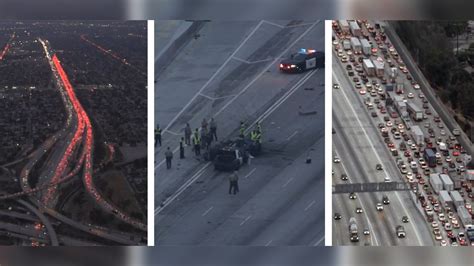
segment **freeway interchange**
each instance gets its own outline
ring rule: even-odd
[[[0,198],[2,207],[8,206],[8,211],[2,212],[1,235],[15,239],[19,239],[21,244],[32,245],[94,245],[107,244],[140,245],[144,242],[143,232],[147,231],[146,224],[123,211],[109,199],[110,195],[104,196],[97,186],[94,174],[101,170],[102,165],[98,167],[94,164],[94,151],[98,151],[94,145],[94,133],[93,122],[79,100],[60,59],[55,50],[47,39],[39,38],[33,39],[22,36],[22,40],[15,44],[15,53],[13,57],[22,52],[21,45],[27,43],[32,43],[36,50],[36,55],[41,51],[45,65],[50,67],[51,87],[56,90],[61,97],[66,119],[62,128],[51,135],[23,158],[3,165],[4,173],[13,173],[5,167],[19,168],[19,178],[11,178],[18,183],[22,191],[10,193],[1,193]],[[60,207],[65,201],[64,193],[71,184],[84,188],[84,193],[93,204],[97,206],[107,215],[110,220],[116,220],[132,228],[123,231],[78,219],[69,213],[59,211]],[[114,152],[114,147],[104,142],[108,154],[102,162],[111,163]],[[34,226],[29,225],[33,222]]]
[[[191,35],[167,66],[156,66],[162,70],[156,79],[155,108],[155,125],[159,124],[163,130],[161,147],[155,148],[155,245],[255,245],[265,246],[286,245],[324,245],[324,69],[320,68],[297,74],[286,74],[279,71],[279,62],[302,48],[324,51],[324,23],[320,21],[280,21],[230,22],[207,22]],[[190,146],[185,146],[185,159],[179,159],[179,141],[186,123],[190,124],[193,131],[200,126],[203,118],[216,120],[219,141],[238,138],[240,121],[246,123],[245,134],[249,134],[259,121],[262,128],[262,153],[256,156],[238,170],[240,192],[236,195],[228,195],[230,172],[214,170],[213,161],[207,161],[201,156],[195,156]],[[168,146],[175,153],[171,169],[166,169],[164,154]],[[166,26],[157,22],[156,29]],[[311,157],[311,163],[305,162]]]
[[[404,60],[411,60],[402,48],[394,46],[384,32],[386,26],[383,22],[363,21],[352,21],[359,30],[347,29],[348,23],[333,21],[333,28],[333,159],[333,184],[400,182],[407,182],[409,189],[405,191],[370,191],[358,193],[333,194],[333,245],[375,245],[379,246],[412,245],[422,246],[441,245],[468,245],[470,241],[466,237],[466,227],[453,205],[444,205],[430,182],[430,174],[443,173],[449,174],[453,181],[459,184],[457,189],[464,197],[462,204],[471,212],[472,193],[465,177],[465,166],[470,159],[449,128],[445,124],[424,94],[430,88],[420,88],[421,81],[414,79]],[[359,241],[350,241],[350,217],[355,218],[358,229]],[[437,164],[429,166],[424,150],[431,147],[436,150]],[[369,66],[363,59],[382,63],[382,68],[376,73]],[[372,49],[362,51],[358,39],[367,39],[371,45]],[[417,126],[421,129],[424,138],[418,140],[412,130]],[[406,113],[405,104],[418,106],[421,110],[417,113],[410,110]],[[400,235],[397,230],[399,226],[403,227],[405,235]],[[394,91],[390,91],[392,81],[394,85]],[[441,148],[446,143],[449,148]],[[414,114],[420,115],[419,120]],[[395,72],[396,76],[390,76]]]

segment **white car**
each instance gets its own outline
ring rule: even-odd
[[[419,90],[420,89],[420,85],[417,83],[413,85],[413,87],[415,90]]]
[[[339,157],[338,156],[334,156],[333,162],[336,163],[340,163],[341,161]]]
[[[439,228],[439,223],[437,221],[433,221],[431,224],[433,228]]]
[[[414,98],[414,94],[410,92],[410,94],[409,92],[407,96],[409,99]]]
[[[440,243],[441,245],[442,246],[448,246],[448,242],[447,241],[443,239],[443,241],[442,239]]]
[[[390,177],[387,176],[384,178],[384,182],[391,182],[391,181]]]
[[[383,211],[384,207],[383,207],[382,203],[377,203],[376,206],[377,211]]]

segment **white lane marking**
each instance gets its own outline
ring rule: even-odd
[[[287,179],[287,181],[283,186],[282,184],[282,188],[287,186],[294,178],[295,177],[291,177],[288,181]]]
[[[252,215],[248,216],[245,220],[240,223],[240,227],[241,226],[247,222],[251,217],[251,216]]]
[[[163,131],[173,135],[178,136],[182,135],[179,133],[173,132],[175,131],[165,130],[167,131]]]
[[[314,200],[308,205],[307,206],[304,210],[305,211],[307,211],[310,207],[311,209],[311,206],[315,204],[315,200]]]
[[[356,119],[357,120],[359,125],[368,141],[376,157],[379,162],[383,162],[382,161],[365,129],[362,124],[350,101],[344,91],[344,89],[339,90],[343,95]],[[411,221],[414,221],[411,216],[402,200],[401,199],[398,192],[395,192],[396,196],[402,207],[404,211]],[[421,247],[423,244],[421,238],[413,223],[410,223],[413,228],[419,244]],[[385,167],[382,169],[385,175],[385,176],[389,176],[387,172]],[[338,84],[341,84],[337,76],[333,76]]]
[[[313,244],[313,246],[318,246],[323,240],[324,242],[325,237],[323,236],[320,240]]]
[[[213,209],[212,205],[210,208],[205,211],[202,215],[203,216],[205,216]]]
[[[318,69],[309,72],[301,79],[291,88],[278,100],[249,126],[247,130],[250,130],[256,123],[260,121],[260,122],[264,120],[270,115],[281,105],[298,89],[317,72],[318,72]],[[280,128],[279,126],[278,129]]]
[[[261,60],[253,61],[244,60],[244,59],[237,57],[234,56],[233,59],[239,61],[243,63],[250,64],[255,64],[265,62],[272,60],[274,60],[274,58],[269,58]]]
[[[208,162],[192,177],[183,184],[177,191],[174,195],[168,198],[163,202],[162,206],[157,207],[155,210],[155,216],[158,214],[165,208],[173,201],[182,193],[203,174],[205,170],[211,163],[212,162]]]
[[[221,97],[212,97],[202,93],[199,94],[199,95],[208,99],[211,100],[215,101],[215,100],[227,98],[235,96],[235,94],[223,96]]]
[[[164,129],[165,130],[169,129],[172,125],[192,103],[198,96],[198,95],[204,91],[204,90],[227,65],[237,53],[243,46],[253,35],[260,27],[263,23],[263,21],[260,21],[257,25],[251,32],[240,44],[234,51],[226,60],[216,71],[208,80],[198,91],[188,102],[175,116],[168,124]]]
[[[379,244],[379,242],[377,238],[371,222],[366,212],[364,212],[364,216],[365,216],[370,230],[372,233],[371,235],[370,233],[371,243],[375,241],[376,246],[380,245]],[[357,199],[364,210],[366,209],[365,205],[360,198],[361,197],[357,197]],[[343,162],[340,163],[340,164],[343,169],[344,173],[347,174],[349,173],[345,167]],[[336,149],[334,149],[334,153],[340,158],[341,158],[339,154],[337,153]],[[349,183],[352,183],[351,179],[348,179]],[[375,239],[372,239],[372,235],[373,237]]]
[[[275,26],[279,28],[284,28],[285,26],[272,22],[265,20],[263,20],[264,23]]]
[[[270,64],[257,76],[240,92],[230,101],[213,116],[215,117],[228,107],[233,101],[245,91],[261,76],[280,58],[293,46],[303,37],[315,26],[321,22],[318,20],[310,27],[304,32],[290,45]],[[248,130],[259,121],[263,120],[265,118],[259,118],[250,125],[247,130]],[[159,167],[164,164],[165,160],[164,158],[162,161],[155,166],[155,171]],[[199,93],[201,93],[203,89],[202,88],[191,100],[187,105],[189,106],[193,100],[197,97]],[[188,107],[185,106],[180,112],[173,120],[176,120],[178,116],[182,114],[183,110]],[[180,149],[178,145],[173,151],[174,154]],[[318,71],[317,69],[315,71],[311,71],[306,75],[311,75]],[[230,60],[234,55],[233,53],[229,59]],[[272,110],[268,115],[274,111]],[[258,24],[261,25],[262,21]],[[279,105],[274,108],[276,109]]]
[[[268,241],[265,245],[265,246],[269,246],[273,241],[274,240],[272,240]]]
[[[215,113],[214,117],[216,117],[232,103],[242,94],[249,88],[264,74],[265,74],[270,67],[274,66],[278,59],[275,59],[269,64],[250,82],[233,98],[224,105],[219,111]],[[281,57],[287,53],[290,49],[316,26],[320,21],[319,19],[318,21],[312,24],[312,26],[307,29],[296,39],[281,53],[277,57],[277,58]]]
[[[294,133],[287,138],[287,142],[288,141],[295,136],[298,132],[299,131],[295,131]]]
[[[256,168],[253,169],[243,178],[246,179],[256,171]]]

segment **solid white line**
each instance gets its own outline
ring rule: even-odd
[[[181,134],[180,133],[176,133],[176,132],[169,130],[165,130],[167,131],[163,131],[173,135],[180,136]]]
[[[202,215],[203,216],[205,216],[213,209],[212,205],[210,208],[205,211]]]
[[[355,111],[350,101],[344,91],[345,90],[341,88],[341,92],[346,100],[352,112],[356,118],[359,124],[359,125],[368,141],[373,151],[377,158],[378,162],[382,162],[382,161],[377,152],[372,142]],[[395,192],[397,198],[406,214],[412,222],[413,220],[405,205],[401,199],[398,192]],[[420,236],[419,233],[414,226],[413,223],[411,223],[418,241],[419,245],[422,246],[423,244]],[[385,176],[389,176],[384,166],[383,170],[385,175]],[[339,84],[341,84],[336,75],[334,77],[338,83]]]
[[[285,28],[285,26],[275,23],[265,20],[263,20],[264,23],[275,26],[281,28]]]
[[[320,240],[316,242],[313,246],[317,246],[325,239],[324,235]]]
[[[243,178],[246,179],[256,171],[256,168],[253,169]]]
[[[288,141],[295,136],[298,132],[299,131],[295,131],[294,133],[287,138],[287,142]]]
[[[240,223],[240,227],[241,226],[247,222],[251,217],[252,216],[248,216],[245,220]]]
[[[371,243],[374,242],[373,240],[375,240],[375,244],[377,246],[379,246],[379,242],[376,236],[375,232],[373,228],[374,228],[366,212],[364,212],[364,215],[367,221],[369,228],[372,233],[370,235],[371,239]],[[357,199],[364,210],[366,210],[367,209],[360,198],[361,197],[357,197]],[[345,174],[347,174],[349,173],[345,167],[343,162],[341,161],[340,165],[341,165]],[[335,150],[334,152],[339,158],[341,158]],[[347,180],[352,184],[352,183],[351,179]],[[331,167],[332,169],[332,164]],[[373,237],[374,239],[371,238]],[[332,210],[332,207],[331,208]]]
[[[247,128],[246,133],[258,122],[260,122],[264,120],[270,115],[281,105],[298,89],[312,76],[317,72],[318,72],[318,69],[309,72],[301,79],[291,88],[278,100],[269,108]]]
[[[291,177],[282,187],[282,188],[287,186],[294,178],[295,177]]]
[[[250,87],[264,74],[265,74],[270,67],[274,66],[278,59],[275,59],[269,64],[250,82],[233,98],[224,105],[219,111],[215,113],[214,117],[216,117],[231,104],[242,94]],[[304,32],[296,39],[281,53],[277,57],[277,58],[281,57],[285,54],[299,41],[316,26],[319,22],[319,19],[317,22],[313,23],[311,27],[310,27]]]
[[[219,97],[211,97],[202,93],[199,94],[199,95],[206,98],[214,101],[215,100],[227,98],[235,96],[235,94],[225,96]]]
[[[227,65],[237,53],[252,36],[259,29],[263,22],[261,20],[257,25],[251,32],[240,44],[234,51],[226,60],[216,71],[208,80],[198,91],[188,102],[175,116],[168,124],[164,129],[165,130],[169,129],[172,125],[181,115],[192,103],[199,95],[214,79]]]
[[[201,96],[210,100],[214,100],[215,99],[202,93],[199,93],[199,96]]]
[[[175,194],[164,201],[163,206],[160,206],[155,209],[155,215],[159,214],[163,209],[164,209],[181,194],[204,173],[205,169],[212,163],[208,162],[192,177],[188,180],[179,188]]]
[[[315,200],[314,200],[303,210],[306,211],[310,208],[311,208],[311,206],[315,204]]]
[[[242,59],[238,57],[233,57],[233,59],[247,64],[253,64],[265,62],[272,60],[274,60],[273,58],[269,58],[261,60],[254,61],[250,61]]]

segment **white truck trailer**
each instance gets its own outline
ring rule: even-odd
[[[411,135],[415,143],[420,146],[423,145],[424,145],[424,136],[423,132],[419,126],[417,125],[413,125],[411,128]]]
[[[360,37],[362,36],[362,32],[360,27],[356,21],[350,21],[349,23],[351,34],[356,37]]]
[[[440,178],[438,173],[432,173],[434,174],[430,174],[430,180],[429,180],[432,187],[433,187],[433,191],[437,194],[443,189],[443,184]]]
[[[408,102],[407,105],[408,111],[410,114],[413,120],[418,121],[422,121],[423,119],[423,112],[416,104],[412,102]]]
[[[372,60],[373,64],[375,68],[375,73],[377,77],[382,78],[384,76],[385,72],[384,63],[378,60]]]
[[[369,56],[371,55],[371,51],[372,47],[370,43],[369,43],[367,39],[363,38],[360,38],[360,42],[362,47],[362,51],[364,55]]]
[[[454,190],[454,184],[452,180],[449,176],[450,175],[444,174],[440,174],[439,176],[443,184],[443,189],[447,191],[450,191]]]
[[[444,190],[441,190],[439,193],[439,200],[441,205],[445,210],[449,208],[449,209],[453,210],[454,208],[454,204],[452,199],[448,191]]]
[[[351,37],[350,42],[351,42],[351,46],[353,50],[354,54],[361,54],[362,52],[362,47],[360,42],[358,38],[354,37]]]
[[[363,59],[363,67],[368,76],[374,76],[375,74],[375,68],[371,60],[369,59]]]
[[[347,34],[350,33],[350,29],[349,24],[347,20],[339,20],[339,25],[340,27],[342,32]]]

